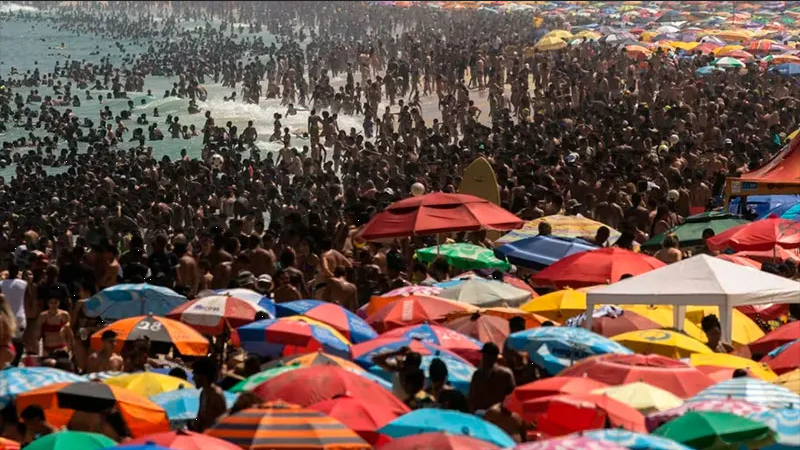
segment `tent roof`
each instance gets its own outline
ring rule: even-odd
[[[663,304],[686,305],[711,305],[723,307],[730,307],[771,303],[800,303],[800,283],[771,274],[706,255],[698,255],[610,285],[590,290],[587,297],[587,304]]]
[[[800,136],[793,138],[790,144],[786,146],[763,166],[753,171],[744,174],[738,179],[746,181],[754,181],[794,183],[800,183]]]

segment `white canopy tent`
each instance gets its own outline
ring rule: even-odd
[[[592,312],[597,304],[669,304],[673,306],[675,327],[682,328],[687,306],[719,306],[722,340],[730,343],[732,335],[732,307],[776,303],[800,303],[800,283],[771,274],[706,255],[698,255],[673,264],[609,285],[590,290],[587,296],[587,309],[585,327],[591,328]]]

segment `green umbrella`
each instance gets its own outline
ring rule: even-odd
[[[697,246],[703,244],[702,234],[705,229],[712,229],[716,235],[730,228],[748,223],[748,221],[721,212],[711,211],[688,217],[684,224],[677,226],[666,232],[652,237],[647,241],[641,245],[641,249],[658,249],[667,234],[675,234],[677,237],[682,247],[691,246]]]
[[[775,442],[775,433],[767,426],[761,423],[729,413],[706,411],[700,412],[690,412],[670,421],[653,431],[654,435],[665,437],[699,450],[737,450],[742,445],[748,448],[759,448],[768,446]]]
[[[84,432],[68,431],[62,431],[56,433],[50,434],[37,439],[24,448],[27,450],[73,450],[77,449],[84,450],[98,450],[113,447],[117,445],[115,441],[101,434]]]
[[[302,367],[298,364],[292,364],[286,365],[279,366],[260,372],[249,377],[233,386],[228,392],[238,393],[248,391],[254,388],[260,384],[277,376],[283,373],[295,370]]]
[[[492,249],[466,243],[456,243],[454,244],[446,244],[425,248],[416,251],[417,259],[424,262],[431,262],[440,256],[445,258],[449,265],[462,270],[477,269],[486,269],[490,268],[495,269],[506,270],[510,269],[510,264],[495,257]]]

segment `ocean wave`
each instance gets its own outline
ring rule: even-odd
[[[8,3],[6,4],[0,4],[0,14],[6,13],[27,12],[38,12],[40,11],[37,7],[21,5],[13,3]]]

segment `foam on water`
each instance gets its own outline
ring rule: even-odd
[[[6,13],[29,12],[37,12],[41,11],[37,8],[32,6],[21,5],[14,3],[6,3],[4,4],[0,4],[0,14]]]

